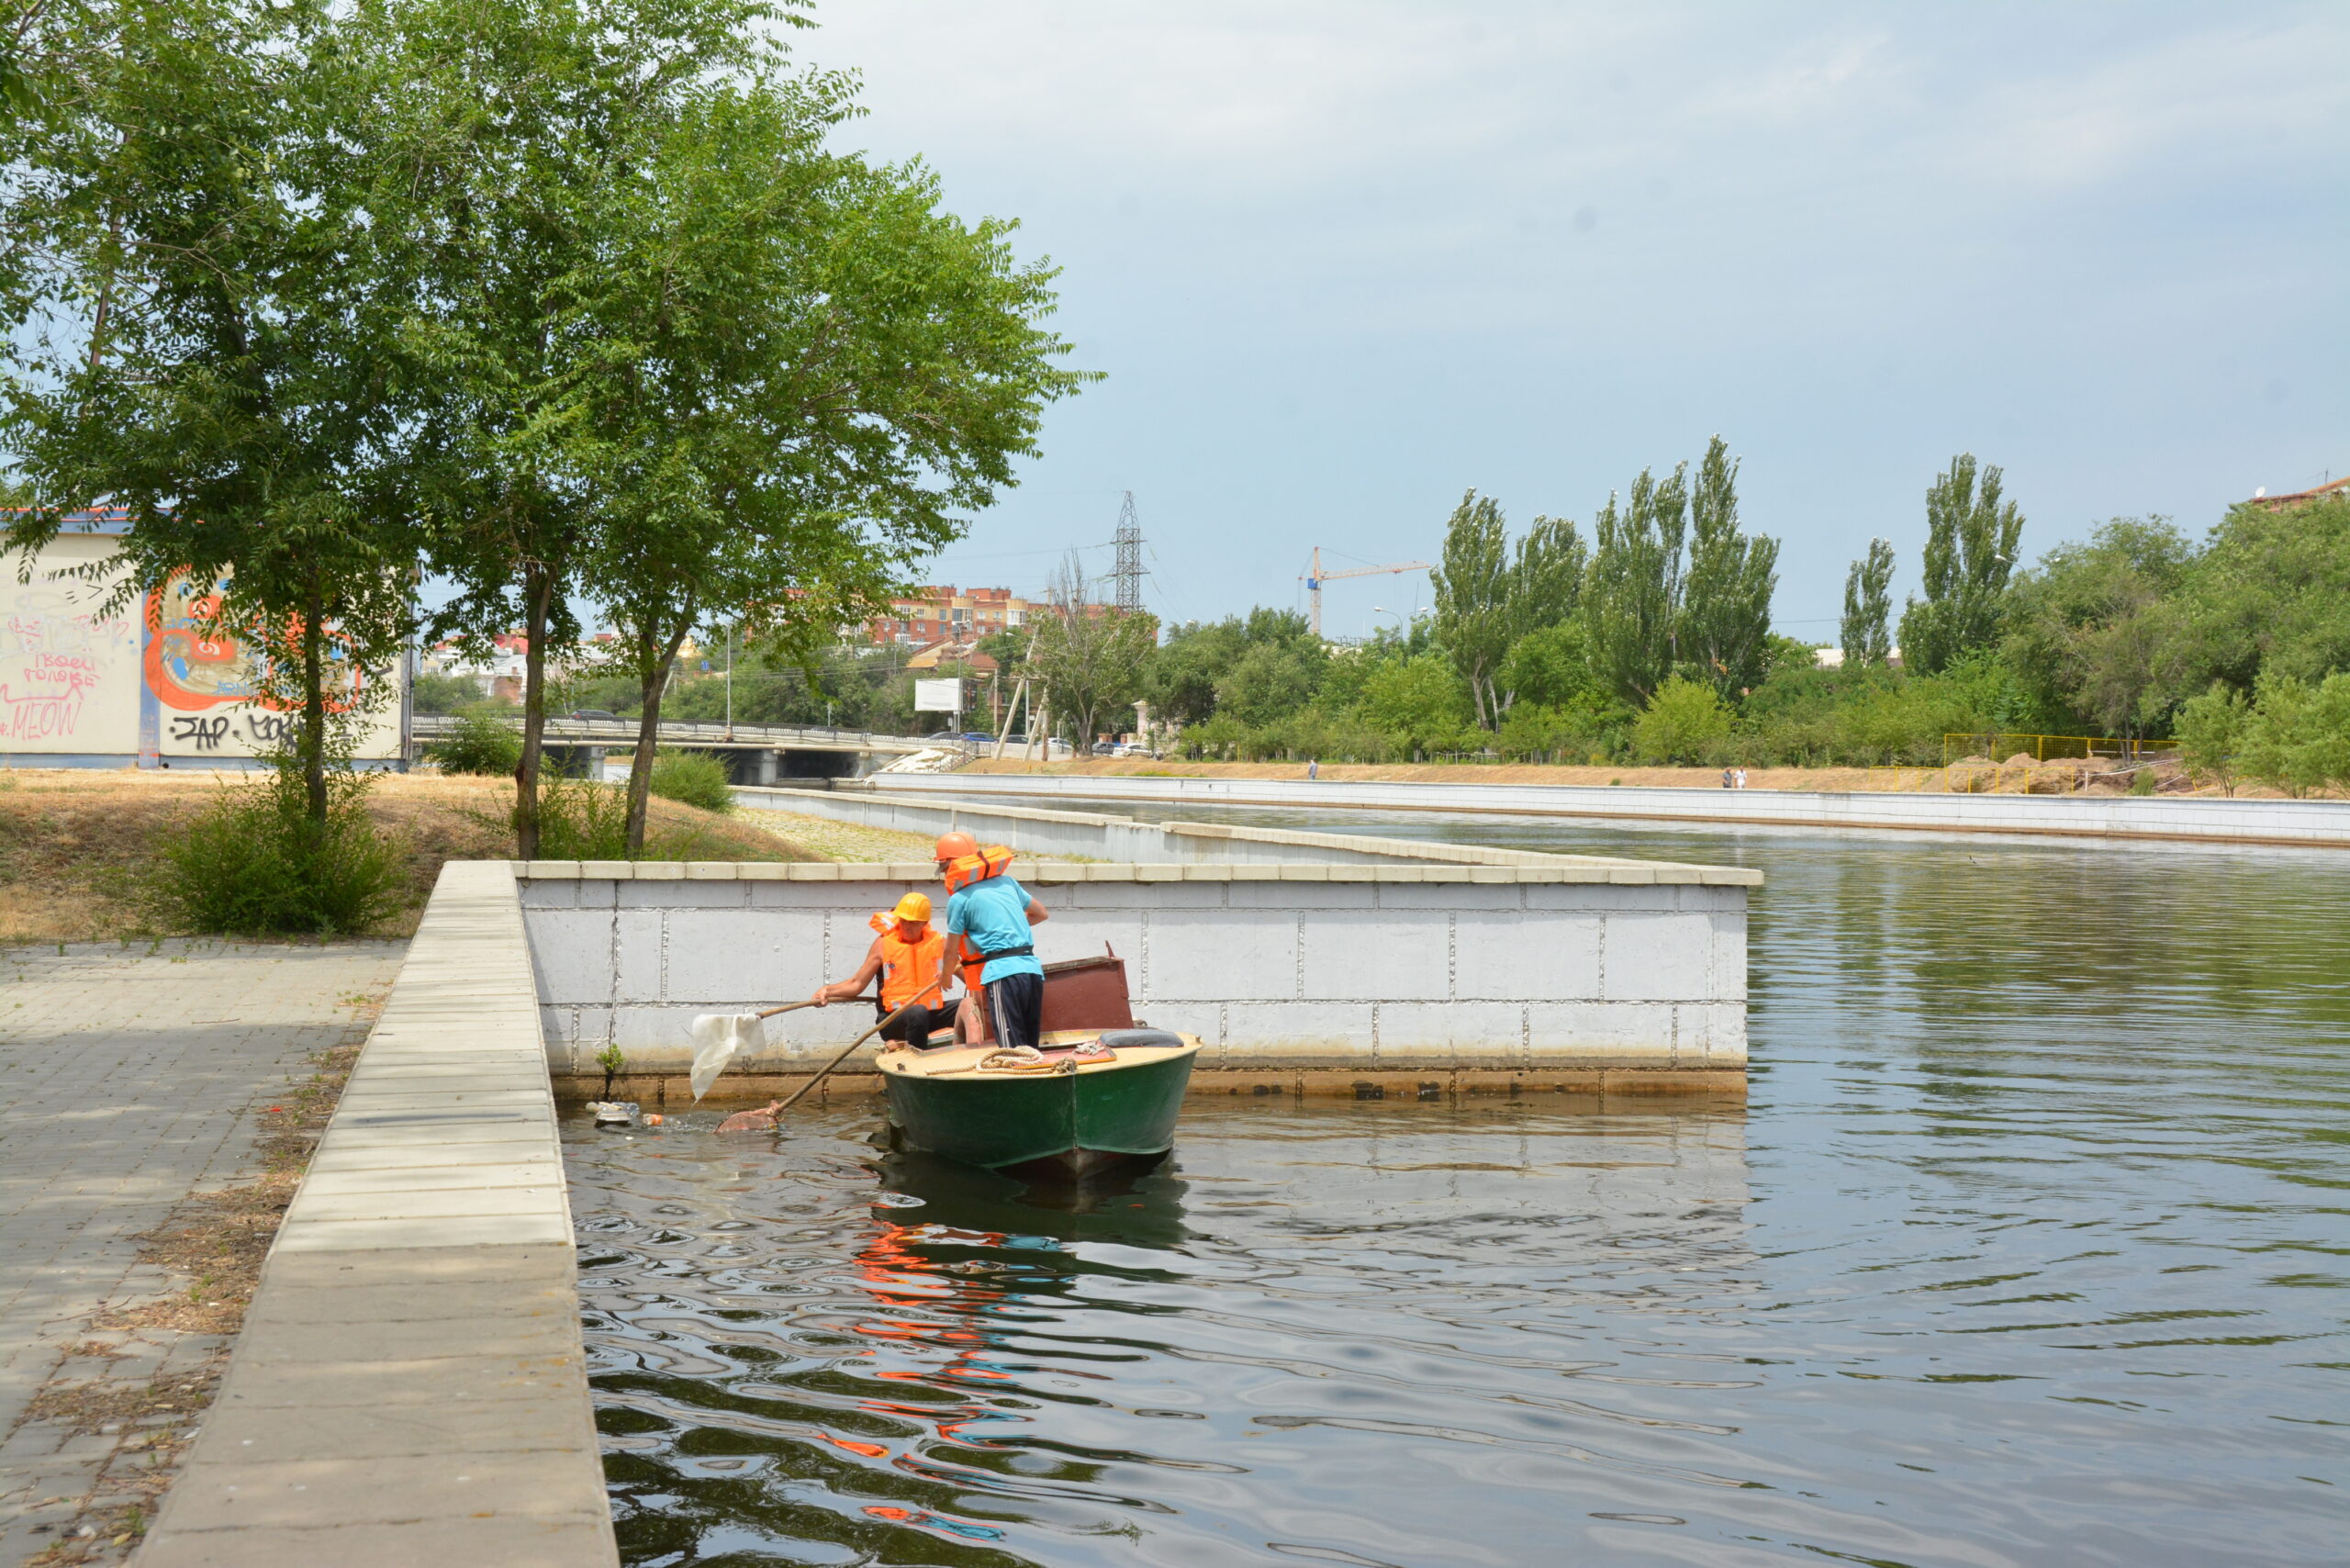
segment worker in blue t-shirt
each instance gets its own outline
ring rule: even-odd
[[[941,989],[951,980],[965,941],[985,960],[980,975],[990,1023],[1000,1047],[1035,1047],[1040,1043],[1044,972],[1034,954],[1032,927],[1048,918],[1048,911],[1007,873],[1012,852],[999,846],[981,850],[969,834],[951,833],[937,840],[936,863],[950,892],[945,925],[948,944],[940,962]]]

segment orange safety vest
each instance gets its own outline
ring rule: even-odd
[[[893,1011],[934,987],[946,940],[943,932],[925,923],[925,935],[918,941],[910,943],[901,936],[900,924],[886,913],[876,913],[870,922],[880,935],[878,947],[881,962],[880,989],[883,1010]]]
[[[1013,851],[1001,845],[985,846],[975,855],[961,857],[949,864],[945,873],[945,884],[950,895],[980,881],[1003,874],[1013,860]]]

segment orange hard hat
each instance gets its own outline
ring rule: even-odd
[[[979,846],[973,835],[959,832],[951,832],[937,838],[934,848],[934,858],[939,861],[949,861],[978,854]]]
[[[893,918],[901,922],[910,924],[921,924],[929,921],[933,912],[931,901],[922,892],[909,892],[899,901],[892,912]]]

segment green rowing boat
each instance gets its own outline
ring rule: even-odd
[[[878,1063],[894,1137],[901,1145],[978,1166],[1075,1175],[1118,1162],[1162,1155],[1171,1148],[1174,1128],[1200,1040],[1164,1030],[1054,1031],[1044,1036],[1043,1062],[1015,1064],[990,1046],[885,1053]]]

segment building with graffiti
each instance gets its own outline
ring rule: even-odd
[[[0,588],[0,765],[17,767],[243,767],[284,738],[288,719],[263,693],[255,650],[211,625],[222,585],[175,578],[162,589],[117,604],[116,579],[103,570],[129,525],[118,513],[74,513],[53,543],[28,561],[13,556]],[[334,684],[336,706],[364,714],[358,759],[365,766],[397,766],[407,755],[408,703],[404,671],[364,672],[344,663]]]

